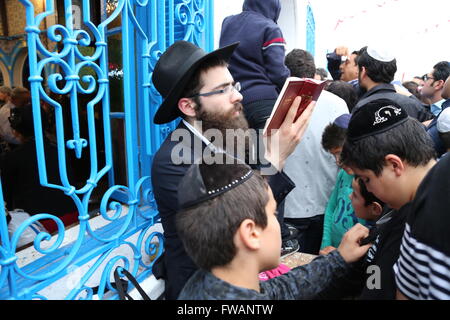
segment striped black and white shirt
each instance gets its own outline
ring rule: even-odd
[[[400,249],[400,255],[394,267],[397,289],[409,299],[421,299],[428,300],[441,299],[450,300],[450,294],[450,174],[450,156],[438,162],[430,171],[420,185],[413,201],[411,211],[408,217]]]
[[[399,259],[394,267],[396,275],[396,283],[400,292],[410,299],[433,299],[446,300],[450,299],[450,256],[419,241],[412,236],[410,227],[407,223],[401,247]]]

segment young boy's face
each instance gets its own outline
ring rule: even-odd
[[[349,196],[351,200],[354,211],[357,217],[363,219],[370,221],[377,219],[372,215],[370,205],[366,206],[365,200],[361,194],[360,187],[360,186],[357,180],[353,179],[352,183],[352,187],[353,191]]]
[[[335,160],[337,166],[341,167],[340,156],[341,153],[343,148],[342,149],[342,145],[341,147],[335,147],[329,150],[330,153],[334,156]]]
[[[354,167],[352,169],[355,175],[361,178],[365,185],[368,191],[372,193],[378,198],[389,206],[394,209],[398,209],[402,207],[405,203],[403,203],[402,197],[399,197],[399,186],[394,173],[389,168],[385,166],[379,176],[376,176],[372,170],[364,170]]]
[[[342,147],[335,147],[329,150],[330,153],[334,156],[335,160],[337,166],[343,169],[348,173],[346,174],[353,174],[353,172],[349,167],[342,165],[341,161],[340,160],[340,156],[343,148]]]
[[[280,257],[281,251],[281,234],[280,227],[279,223],[277,219],[276,207],[277,205],[272,193],[270,187],[268,187],[269,200],[265,207],[268,222],[266,228],[261,230],[261,261],[262,271],[268,270],[276,268],[279,264]]]

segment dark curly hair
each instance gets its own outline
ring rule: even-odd
[[[10,115],[8,119],[12,128],[26,138],[34,137],[34,126],[33,119],[32,104],[28,104],[22,107],[17,107],[10,110]],[[48,120],[47,116],[45,112],[41,112],[42,127],[45,131],[48,127]]]

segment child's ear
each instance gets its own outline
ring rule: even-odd
[[[382,206],[377,202],[372,202],[370,205],[370,212],[372,216],[377,219],[379,218],[383,210]]]
[[[394,172],[396,176],[400,176],[404,173],[405,169],[405,166],[401,158],[396,155],[392,154],[389,154],[385,156],[385,160],[388,166],[392,167],[391,168]]]
[[[253,220],[249,219],[245,219],[240,225],[237,231],[239,239],[243,246],[249,250],[258,250],[261,245],[260,236],[261,238],[261,228],[257,226]]]

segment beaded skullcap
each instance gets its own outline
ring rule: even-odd
[[[249,179],[253,176],[253,170],[247,165],[241,161],[230,156],[224,154],[224,160],[219,163],[211,163],[207,158],[201,163],[195,163],[190,167],[181,181],[178,187],[178,200],[180,209],[185,209],[191,207],[212,199],[235,188]],[[209,171],[216,173],[221,172],[224,174],[220,178],[220,184],[213,180],[211,176],[205,176],[204,172],[207,166]],[[231,170],[234,166],[231,164],[236,164],[240,165],[240,170]],[[230,166],[230,170],[226,170],[226,166]]]

